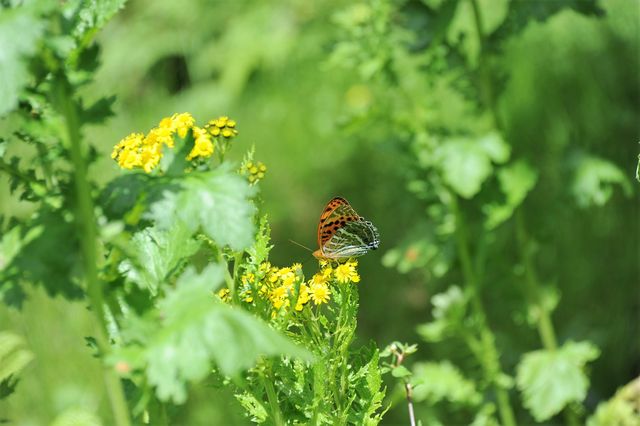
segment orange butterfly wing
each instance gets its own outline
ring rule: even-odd
[[[348,222],[360,220],[360,217],[345,199],[341,197],[336,197],[329,201],[322,213],[318,225],[317,236],[319,249],[314,252],[314,256],[318,258],[324,258],[323,248],[326,242],[330,240],[337,230]]]

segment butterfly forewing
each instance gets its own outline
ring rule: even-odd
[[[378,247],[379,243],[379,234],[374,225],[360,217],[344,198],[336,197],[330,201],[321,216],[318,228],[318,243],[320,248],[317,253],[317,257],[332,259],[340,259],[359,256]]]

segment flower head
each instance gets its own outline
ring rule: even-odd
[[[250,184],[255,184],[260,180],[264,178],[267,168],[263,163],[259,161],[255,162],[249,161],[242,165],[241,173],[247,176]]]
[[[209,121],[206,127],[210,134],[215,137],[222,136],[227,139],[230,139],[236,136],[238,132],[235,127],[236,127],[236,122],[232,120],[225,116],[222,116],[218,118]]]
[[[338,266],[335,270],[335,277],[338,282],[343,283],[352,282],[356,283],[360,281],[360,277],[356,269],[357,265],[357,261],[351,260]]]
[[[326,283],[311,283],[309,290],[310,297],[317,306],[323,303],[327,303],[330,299],[331,291]]]

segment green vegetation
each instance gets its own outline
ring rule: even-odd
[[[410,414],[423,424],[540,424],[639,425],[637,380],[640,351],[638,312],[638,194],[640,91],[640,7],[635,0],[566,1],[436,0],[174,2],[125,0],[48,2],[0,1],[0,405],[0,420],[15,424],[367,424],[410,424]],[[338,194],[344,197],[381,232],[381,246],[357,261],[319,262],[289,239],[315,248],[317,220],[327,200]]]

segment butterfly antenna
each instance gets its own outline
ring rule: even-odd
[[[313,250],[293,240],[289,239],[290,242],[295,244],[309,251],[309,252],[313,252]]]

